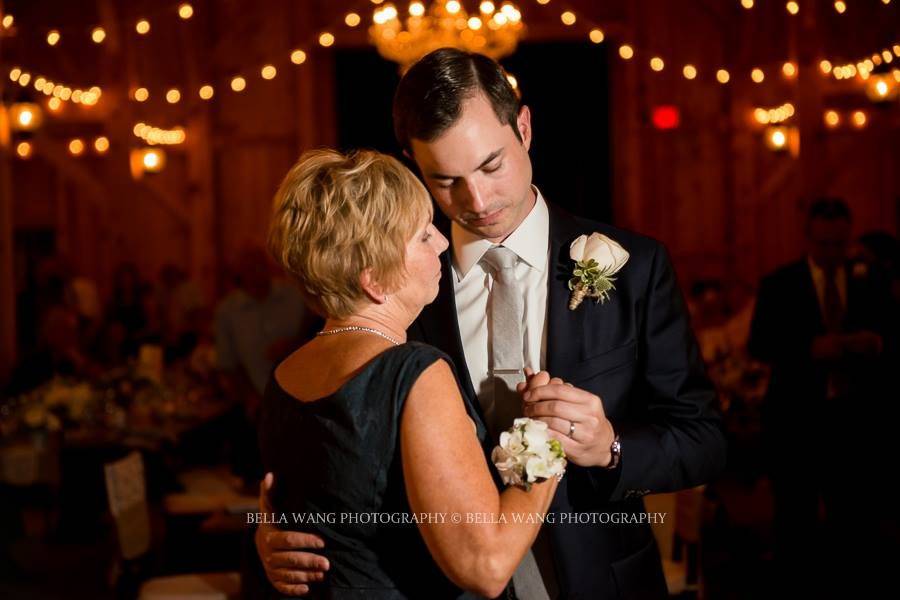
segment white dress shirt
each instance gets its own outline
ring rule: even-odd
[[[479,261],[494,244],[464,229],[454,222],[451,231],[452,256],[454,289],[458,322],[466,363],[473,386],[483,406],[491,400],[492,388],[489,371],[490,346],[487,313],[489,296],[493,281],[491,274]],[[515,269],[515,276],[524,297],[524,313],[522,319],[524,365],[538,372],[545,364],[548,266],[549,260],[549,213],[547,205],[537,188],[533,188],[536,195],[535,205],[523,221],[501,245],[513,251],[520,259]]]

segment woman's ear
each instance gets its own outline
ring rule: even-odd
[[[379,304],[384,304],[387,300],[387,295],[383,287],[375,279],[371,268],[367,267],[360,275],[360,284],[363,290],[372,302]]]

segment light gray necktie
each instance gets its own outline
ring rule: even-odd
[[[524,380],[524,337],[522,324],[524,316],[524,294],[517,286],[514,273],[519,257],[511,250],[500,245],[488,250],[481,260],[493,276],[488,308],[490,356],[489,368],[493,379],[493,398],[482,406],[493,440],[498,439],[499,433],[511,427],[514,419],[521,416],[521,400],[516,390],[516,384]],[[513,584],[518,600],[549,600],[548,589],[554,589],[555,585],[549,582],[546,586],[531,548],[526,554],[513,575]]]

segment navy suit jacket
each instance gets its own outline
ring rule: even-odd
[[[692,487],[709,481],[725,467],[725,445],[714,389],[707,378],[668,254],[661,244],[649,238],[577,217],[550,204],[550,247],[548,287],[546,370],[576,386],[598,395],[622,443],[621,465],[613,470],[570,465],[550,507],[558,523],[544,526],[552,546],[557,577],[564,598],[665,598],[667,594],[656,544],[649,525],[599,523],[561,523],[564,514],[579,513],[641,514],[644,510],[642,495]],[[630,253],[630,259],[617,275],[610,300],[600,305],[589,298],[574,311],[568,309],[569,291],[567,285],[574,265],[568,249],[575,237],[597,231],[614,239]],[[444,253],[441,289],[435,302],[425,308],[409,331],[409,337],[436,346],[453,358],[466,401],[481,411],[467,368],[458,326],[449,253]],[[486,439],[483,416],[476,424],[487,454],[496,441]]]

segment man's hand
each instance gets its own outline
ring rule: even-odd
[[[570,461],[578,465],[587,467],[594,466],[607,467],[611,461],[611,446],[615,438],[615,434],[611,424],[607,418],[600,398],[596,395],[568,384],[558,378],[540,377],[546,373],[541,372],[529,379],[527,386],[520,386],[524,402],[524,415],[544,421],[548,424],[550,436],[560,441]],[[549,380],[544,385],[532,385],[532,380],[536,384],[543,383],[539,378]]]
[[[324,543],[322,539],[312,534],[280,530],[267,522],[259,525],[255,535],[255,544],[268,579],[281,594],[292,596],[302,596],[309,592],[308,583],[322,581],[329,566],[328,559],[317,554],[301,551],[306,548],[324,548]],[[274,481],[273,473],[267,473],[260,485],[259,506],[260,512],[270,514],[274,512],[268,496]]]

